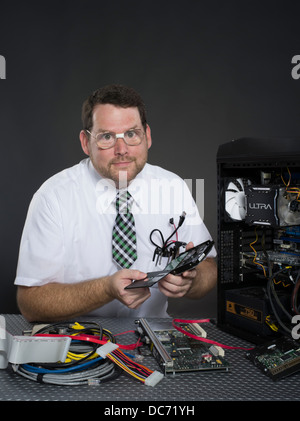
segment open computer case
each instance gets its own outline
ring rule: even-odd
[[[218,211],[218,308],[217,323],[220,328],[254,343],[260,343],[269,338],[275,337],[291,329],[291,317],[299,312],[297,295],[299,286],[300,270],[300,138],[268,139],[241,138],[224,144],[219,147],[217,155]]]

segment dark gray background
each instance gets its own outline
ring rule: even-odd
[[[205,179],[205,197],[204,220],[216,241],[217,225],[216,153],[219,145],[233,139],[246,136],[265,137],[300,136],[300,81],[292,78],[292,56],[300,54],[299,33],[299,8],[296,1],[175,1],[98,0],[74,1],[61,0],[48,2],[18,1],[6,2],[0,6],[0,54],[6,58],[6,80],[0,80],[1,137],[2,147],[1,172],[1,280],[0,313],[16,312],[14,280],[21,234],[28,206],[33,194],[43,181],[56,172],[76,163],[84,157],[78,138],[81,127],[80,115],[82,102],[91,91],[108,83],[122,83],[132,86],[142,94],[148,108],[148,118],[152,131],[153,143],[149,161],[174,171],[186,179]],[[193,308],[198,316],[213,316],[217,312],[215,291],[200,302],[193,302],[191,308],[184,300],[181,309]]]

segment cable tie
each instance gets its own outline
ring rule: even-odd
[[[43,378],[44,377],[44,373],[38,373],[37,376],[36,381],[41,384],[42,384],[44,383]]]

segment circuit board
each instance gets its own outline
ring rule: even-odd
[[[145,332],[150,339],[152,352],[165,374],[172,373],[199,371],[229,371],[229,364],[224,357],[224,351],[218,347],[212,346],[193,338],[189,337],[173,328],[169,328],[162,325],[150,325],[145,319],[141,319],[140,322]],[[185,330],[199,336],[203,335],[203,330],[196,325],[190,323],[180,326]]]
[[[163,345],[170,356],[173,363],[170,367],[166,367],[167,372],[205,371],[210,370],[228,370],[228,365],[222,356],[216,356],[210,351],[208,347],[200,343],[196,340],[185,336],[181,333],[173,330],[161,331],[155,331],[155,333]]]
[[[298,342],[286,337],[280,337],[282,338],[275,339],[263,345],[259,345],[246,353],[246,357],[254,363],[261,371],[275,381],[288,376],[300,370],[300,345]]]

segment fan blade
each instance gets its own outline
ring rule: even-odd
[[[227,201],[225,205],[225,207],[226,211],[230,214],[228,215],[231,215],[231,212],[233,208],[237,205],[235,199],[229,201]]]
[[[228,195],[229,199],[227,200],[225,204],[225,208],[227,212],[231,218],[237,220],[241,220],[245,218],[246,209],[245,208],[245,197],[244,193],[240,192],[239,193],[235,193],[232,195]]]
[[[231,182],[230,182],[227,187],[226,191],[237,192],[239,192],[239,188],[238,187],[235,183]]]
[[[238,193],[239,192],[227,191],[225,194],[225,203],[229,202],[227,201],[235,200],[235,198]]]
[[[244,191],[244,186],[243,182],[241,178],[239,178],[236,180],[237,184],[238,182],[240,186],[240,190],[243,191]]]
[[[233,181],[230,181],[225,192],[225,209],[229,216],[234,220],[243,220],[246,214],[245,199],[244,185],[242,179],[238,178]]]

